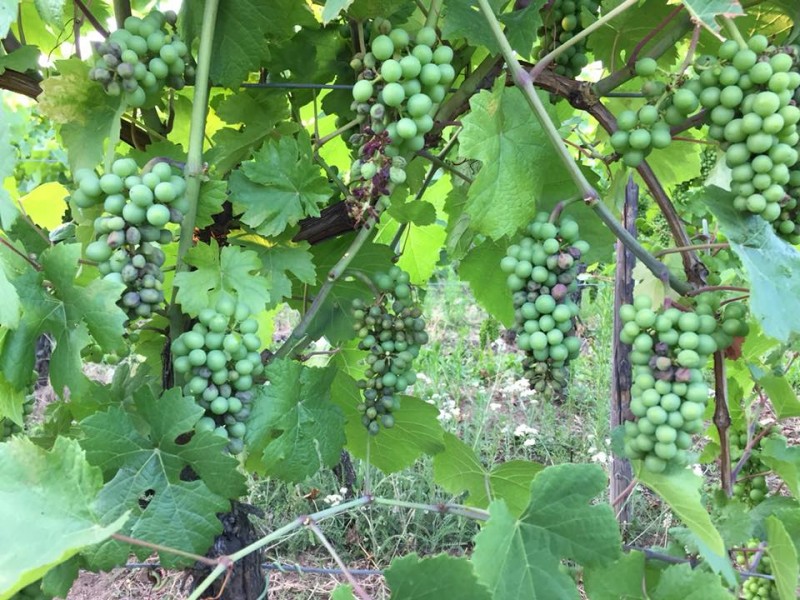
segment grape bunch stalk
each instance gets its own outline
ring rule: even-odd
[[[201,310],[196,323],[172,342],[171,349],[174,371],[184,379],[183,393],[193,398],[207,413],[196,425],[196,432],[208,431],[229,439],[228,450],[235,455],[244,449],[243,439],[252,401],[254,381],[265,371],[260,354],[261,341],[257,334],[258,323],[245,303],[234,301],[230,296],[221,296],[214,307]]]
[[[745,570],[770,575],[772,574],[772,564],[771,557],[761,549],[761,542],[755,538],[750,538],[744,547],[734,553],[734,559],[737,565]],[[742,584],[742,593],[741,597],[745,600],[776,600],[780,598],[775,582],[766,578],[752,576],[745,579]],[[753,565],[760,554],[757,565]]]
[[[131,319],[148,318],[164,302],[162,266],[166,259],[162,246],[173,242],[173,234],[167,225],[180,223],[189,205],[184,195],[186,187],[184,179],[174,173],[168,162],[156,162],[148,172],[141,172],[134,159],[124,158],[114,161],[110,172],[100,176],[88,169],[76,171],[74,180],[79,185],[72,195],[72,201],[79,208],[86,210],[102,204],[103,214],[94,220],[94,230],[97,238],[87,246],[84,253],[86,258],[97,263],[101,274],[106,279],[125,284],[126,288],[120,301]]]
[[[733,496],[748,506],[758,506],[769,494],[766,478],[766,474],[770,471],[769,467],[761,461],[760,455],[765,440],[780,437],[777,428],[758,440],[757,444],[751,448],[750,454],[741,468],[733,485]],[[734,466],[738,464],[748,446],[749,440],[747,430],[741,431],[731,430],[729,436],[731,461]],[[760,426],[754,433],[759,436],[762,432]]]
[[[359,339],[358,349],[369,352],[363,361],[366,367],[364,378],[358,381],[364,400],[358,407],[364,425],[372,436],[378,434],[381,427],[390,428],[394,425],[394,412],[400,408],[400,394],[416,382],[416,374],[413,368],[413,361],[418,355],[421,347],[428,342],[423,316],[408,274],[398,267],[393,265],[387,273],[378,273],[372,278],[378,295],[371,303],[361,299],[354,299],[351,306],[355,330]]]
[[[588,250],[588,244],[579,238],[580,234],[578,224],[570,218],[562,217],[556,222],[550,222],[548,213],[541,213],[527,226],[524,236],[516,243],[510,246],[500,264],[501,270],[507,274],[507,285],[513,294],[518,348],[527,354],[522,366],[534,390],[553,396],[559,396],[565,388],[568,376],[567,363],[578,356],[582,344],[575,333],[575,321],[580,307],[571,299],[578,288],[577,279],[579,260]]]
[[[94,45],[94,65],[89,74],[90,79],[101,83],[109,96],[123,96],[129,106],[142,107],[165,87],[180,89],[194,80],[195,68],[188,47],[179,37],[175,28],[177,16],[173,11],[165,12],[153,11],[143,18],[132,16],[125,19],[123,28],[113,31],[106,41]]]

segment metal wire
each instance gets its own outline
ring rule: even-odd
[[[325,568],[304,566],[295,564],[275,563],[263,563],[262,568],[268,571],[273,570],[287,573],[308,574],[344,575],[344,571],[336,568]],[[355,576],[360,576],[364,577],[374,575],[383,575],[383,570],[365,569],[348,569],[349,573]],[[127,569],[137,569],[141,568],[148,569],[161,568],[160,563],[129,563],[123,566]]]

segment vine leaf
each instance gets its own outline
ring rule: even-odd
[[[703,484],[703,478],[686,469],[677,469],[668,473],[657,474],[644,469],[642,461],[634,461],[634,467],[638,480],[662,498],[682,520],[698,539],[704,543],[715,555],[722,556],[725,552],[725,544],[720,534],[714,526],[706,509],[700,494],[700,490]]]
[[[723,16],[731,18],[741,16],[745,14],[739,0],[682,0],[683,4],[692,16],[693,20],[700,23],[719,38],[724,39],[721,33],[721,27],[715,19],[719,16]]]
[[[15,329],[19,325],[21,310],[21,303],[16,289],[9,280],[9,276],[6,272],[6,268],[11,272],[11,266],[6,264],[4,257],[6,255],[0,255],[0,296],[3,300],[0,303],[0,326],[11,329]]]
[[[762,461],[782,479],[794,498],[800,497],[800,447],[787,446],[785,438],[774,438],[768,437],[763,440],[761,444],[762,451],[761,456]]]
[[[21,427],[24,421],[23,407],[25,400],[25,388],[18,388],[14,386],[7,381],[2,373],[0,373],[0,419],[7,418]]]
[[[23,73],[28,70],[37,68],[40,55],[38,47],[31,45],[24,45],[0,58],[0,74],[4,73],[6,69],[9,69]]]
[[[587,596],[593,600],[634,600],[642,597],[642,582],[645,576],[645,555],[640,552],[634,551],[624,555],[611,564],[594,566],[585,569],[583,581]]]
[[[212,238],[209,244],[198,244],[187,253],[185,261],[197,269],[193,271],[178,273],[174,279],[174,284],[178,289],[176,300],[187,314],[196,316],[201,309],[214,304],[219,296],[224,292],[235,294],[239,300],[247,305],[254,314],[263,310],[270,298],[269,283],[266,278],[259,274],[261,263],[255,252],[234,246],[225,246],[220,253],[218,242]]]
[[[227,198],[227,183],[220,180],[209,180],[202,183],[198,203],[196,223],[196,227],[200,229],[206,228],[214,223],[213,216],[222,211],[223,205]]]
[[[502,500],[493,502],[489,509],[491,517],[477,536],[473,559],[479,580],[490,589],[495,600],[526,598],[537,599],[578,599],[579,595],[573,579],[560,569],[560,560],[571,559],[585,566],[608,564],[619,556],[621,539],[613,511],[607,503],[592,504],[593,498],[603,492],[608,481],[601,466],[584,464],[565,464],[546,468],[533,479],[530,490],[530,503],[521,517],[516,519]]]
[[[231,88],[237,88],[249,72],[257,70],[269,56],[268,40],[288,39],[295,33],[294,26],[315,27],[317,23],[307,5],[290,0],[272,0],[267,11],[259,0],[227,0],[219,4],[211,55],[210,76],[213,82]],[[183,21],[186,28],[184,38],[189,45],[201,29],[204,3],[200,0],[191,0],[186,3],[186,17]]]
[[[82,443],[90,463],[100,468],[108,481],[98,497],[98,509],[106,519],[115,519],[126,513],[130,515],[124,527],[124,535],[190,552],[203,554],[223,527],[215,513],[231,510],[228,498],[234,498],[246,492],[244,477],[237,470],[238,461],[223,453],[227,440],[208,431],[188,436],[205,411],[190,398],[182,397],[180,388],[172,388],[157,398],[152,393],[141,393],[135,403],[136,416],[118,406],[86,418],[79,424],[84,436]],[[124,561],[132,550],[142,557],[151,553],[149,549],[134,549],[118,541],[110,541],[92,549],[88,557],[94,568],[107,569]],[[187,559],[161,552],[161,562],[171,567],[187,564]]]
[[[9,177],[13,176],[16,162],[16,152],[14,147],[11,142],[11,125],[8,119],[4,119],[0,123],[0,182],[5,181]],[[6,190],[4,185],[0,185],[0,226],[4,230],[8,230],[12,225],[19,211],[11,204],[9,192]],[[14,10],[14,16],[16,16],[16,10]],[[1,4],[5,0],[0,0]],[[0,10],[0,19],[2,14]]]
[[[779,419],[800,416],[800,401],[795,391],[785,376],[781,376],[770,374],[764,374],[760,377],[756,378],[756,381],[766,393]]]
[[[483,466],[473,450],[456,436],[446,432],[443,439],[445,446],[443,451],[435,455],[433,461],[434,481],[451,494],[460,494],[466,490],[469,495],[466,503],[482,508],[487,507],[493,499],[502,499],[506,501],[509,510],[513,516],[517,517],[522,514],[530,499],[530,485],[532,480],[543,468],[541,464],[522,460],[512,460],[498,465],[490,470]]]
[[[339,17],[340,13],[346,10],[352,4],[354,0],[326,0],[321,16],[323,25],[328,25],[330,22]]]
[[[696,551],[714,572],[724,578],[727,585],[732,588],[736,587],[737,581],[737,576],[729,557],[726,553],[719,555],[714,552],[700,539],[690,529],[682,527],[673,527],[668,531],[672,536],[691,551]]]
[[[66,0],[34,0],[34,4],[43,22],[57,30],[64,28],[64,13]]]
[[[107,95],[100,84],[89,81],[89,65],[76,58],[55,62],[59,75],[47,78],[42,84],[43,93],[39,98],[39,108],[43,114],[59,125],[62,140],[67,149],[70,166],[73,173],[80,168],[94,169],[103,159],[104,143],[110,132],[120,100]]]
[[[259,388],[254,398],[245,441],[249,449],[247,464],[249,469],[292,482],[301,481],[317,472],[320,468],[333,466],[339,461],[341,450],[345,443],[344,418],[340,409],[331,400],[331,384],[336,372],[335,368],[310,368],[292,360],[275,360],[266,367],[265,375],[270,384]]]
[[[444,39],[454,41],[462,39],[467,40],[470,45],[486,47],[491,53],[499,53],[499,47],[494,36],[486,25],[486,21],[474,0],[445,0],[442,18],[442,35]],[[490,0],[490,4],[496,14],[502,3],[499,0]]]
[[[769,516],[766,520],[766,526],[768,546],[767,551],[771,560],[771,566],[780,600],[796,600],[796,594],[798,577],[800,573],[797,550],[789,534],[781,521],[775,516]]]
[[[330,186],[310,157],[310,143],[301,148],[294,137],[285,136],[277,140],[269,140],[254,156],[253,160],[245,163],[231,175],[230,188],[235,209],[242,213],[241,220],[264,237],[271,237],[282,233],[287,227],[296,225],[303,218],[320,216],[320,207],[333,195]]]
[[[482,91],[470,99],[471,112],[462,119],[463,129],[459,138],[461,154],[468,158],[480,160],[483,164],[468,192],[466,211],[471,218],[471,227],[495,240],[516,233],[519,228],[530,222],[536,213],[536,203],[544,188],[544,182],[553,177],[562,177],[565,168],[551,147],[549,140],[518,88],[506,88],[501,81],[492,92]],[[540,94],[544,103],[549,104],[546,94]]]
[[[410,396],[401,396],[401,409],[394,413],[395,423],[391,429],[382,429],[377,436],[370,436],[361,421],[361,415],[356,408],[363,400],[360,391],[351,377],[340,371],[334,380],[332,390],[332,400],[342,411],[346,420],[345,432],[347,437],[347,449],[357,458],[364,460],[368,457],[371,464],[387,474],[399,471],[410,466],[423,454],[433,455],[444,450],[442,426],[437,419],[438,411],[434,406]]]
[[[330,596],[330,600],[356,600],[354,595],[352,586],[345,584],[339,584],[333,591]]]
[[[302,284],[313,285],[316,281],[316,271],[312,255],[309,251],[309,245],[305,242],[287,245],[268,245],[262,237],[256,240],[244,240],[244,246],[255,251],[259,255],[262,265],[262,272],[269,282],[270,300],[268,307],[276,305],[284,299],[292,296],[293,283],[290,274]]]
[[[688,564],[670,565],[663,571],[649,597],[655,600],[666,600],[674,598],[679,598],[687,600],[734,600],[734,596],[723,587],[717,575],[698,569],[694,569]]]
[[[0,444],[0,510],[3,519],[2,550],[0,557],[0,597],[6,598],[40,578],[53,567],[67,560],[85,547],[102,541],[121,528],[127,518],[125,510],[110,520],[100,518],[95,502],[103,482],[100,470],[90,465],[77,441],[59,437],[50,451],[40,448],[28,439],[20,436]]]
[[[760,323],[765,333],[782,342],[787,342],[791,336],[800,333],[800,313],[797,309],[796,298],[800,297],[800,251],[778,238],[770,224],[759,216],[744,216],[733,208],[733,194],[712,186],[704,191],[706,202],[719,221],[721,229],[729,241],[731,248],[741,260],[750,281],[750,309]]]
[[[508,327],[512,324],[514,319],[512,293],[506,284],[507,275],[499,269],[500,262],[505,255],[508,244],[506,240],[496,241],[487,240],[471,249],[461,261],[459,268],[459,277],[468,283],[477,301],[487,312]]]
[[[385,575],[393,600],[417,600],[421,598],[457,598],[461,600],[491,600],[492,596],[487,588],[478,581],[472,564],[468,559],[441,554],[432,557],[420,558],[415,552],[393,560]]]
[[[19,0],[0,0],[0,38],[5,38],[10,30],[10,26],[15,22],[16,22],[18,11]]]

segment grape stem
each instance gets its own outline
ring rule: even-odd
[[[737,42],[740,48],[747,48],[747,43],[735,23],[731,17],[723,15],[722,14],[720,19],[724,28],[731,39]]]
[[[488,0],[478,0],[479,5],[500,47],[514,81],[520,87],[530,106],[577,187],[584,201],[639,260],[658,277],[682,295],[691,289],[690,285],[671,274],[668,268],[645,250],[638,242],[617,220],[606,205],[600,201],[598,192],[590,184],[562,141],[559,131],[553,123],[535,89],[532,80],[526,71],[522,68],[501,28]]]
[[[122,29],[124,26],[124,20],[132,15],[130,0],[113,0],[113,7],[116,24],[118,29]]]
[[[318,149],[328,142],[345,132],[360,124],[364,120],[360,117],[356,117],[344,125],[314,142],[314,148]]]
[[[0,237],[0,243],[9,249],[31,265],[36,271],[42,271],[42,266],[32,258],[12,245],[8,240],[3,237]]]
[[[571,204],[580,199],[578,196],[570,198],[558,202],[554,207],[549,215],[548,222],[552,224],[557,222],[559,218],[564,209]]]
[[[187,253],[192,246],[197,215],[198,203],[202,178],[204,174],[203,149],[209,93],[209,79],[212,48],[219,0],[205,0],[196,71],[195,92],[192,108],[189,137],[187,159],[185,170],[186,190],[185,194],[189,204],[189,208],[183,219],[176,261],[176,274],[189,269],[184,260]],[[184,318],[175,302],[177,288],[173,287],[170,309],[170,329],[171,339],[175,339],[182,333],[184,326]]]
[[[443,0],[431,0],[429,10],[428,10],[425,22],[425,27],[435,28],[437,24],[442,8],[443,4]]]
[[[106,38],[110,35],[108,31],[97,19],[82,0],[75,0],[75,4],[90,24],[94,27],[96,31]]]
[[[427,160],[437,167],[447,171],[471,185],[474,180],[470,177],[454,168],[448,164],[440,157],[432,154],[424,149],[416,152],[417,155]],[[434,170],[431,172],[435,172],[435,168]]]
[[[691,40],[684,59],[678,71],[678,77],[682,76],[692,63],[701,32],[701,27],[699,23],[695,23]]]
[[[162,545],[149,542],[116,533],[111,535],[111,538],[123,543],[146,548],[157,551],[185,557],[212,566],[218,566],[220,563],[219,559],[214,559]]]
[[[312,532],[334,560],[342,572],[344,576],[352,586],[356,595],[363,600],[371,600],[370,595],[362,588],[360,584],[350,572],[342,559],[328,540],[322,531],[314,520],[309,518],[304,526]]]
[[[733,482],[731,468],[729,430],[731,422],[728,406],[727,381],[724,357],[723,351],[719,350],[713,354],[714,364],[715,396],[715,409],[713,417],[714,424],[718,432],[720,447],[720,482],[722,491],[729,499],[732,495]]]
[[[683,295],[690,296],[695,296],[704,293],[719,291],[728,291],[745,292],[749,293],[750,290],[747,288],[735,286],[720,285],[718,286],[708,286],[692,290]]]
[[[667,254],[687,252],[704,249],[726,249],[730,247],[728,243],[722,242],[716,243],[707,243],[684,246],[669,248],[656,252],[654,256],[658,258]]]
[[[173,167],[183,170],[185,169],[186,163],[179,161],[166,157],[154,157],[146,163],[142,169],[143,174],[150,172],[155,165],[161,163],[166,163]]]
[[[760,432],[751,438],[741,456],[735,467],[732,468],[731,475],[731,481],[734,482],[738,480],[738,476],[742,469],[749,459],[755,447],[759,444],[762,439],[771,433],[771,427],[764,427]]]
[[[603,27],[609,22],[625,11],[639,3],[639,0],[626,0],[621,4],[610,11],[575,35],[570,39],[553,50],[539,60],[529,74],[530,80],[535,81],[539,74],[555,59],[562,54],[568,49],[585,39],[595,31]]]

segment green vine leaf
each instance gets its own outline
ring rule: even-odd
[[[303,284],[312,285],[316,283],[316,270],[312,255],[306,242],[284,245],[269,245],[261,238],[255,241],[248,238],[239,242],[245,247],[254,251],[259,255],[262,265],[261,271],[269,282],[270,300],[268,307],[275,306],[283,300],[292,296],[293,278]]]
[[[385,575],[393,600],[418,600],[422,598],[457,598],[461,600],[491,600],[492,596],[487,588],[478,581],[473,566],[468,559],[441,554],[431,557],[420,558],[415,552],[393,560]]]
[[[17,19],[19,0],[0,0],[0,38],[5,38],[10,30],[10,26],[15,23]]]
[[[732,18],[744,15],[745,14],[739,0],[682,0],[683,4],[692,16],[694,21],[700,23],[719,38],[724,39],[721,33],[721,27],[716,18],[722,16]]]
[[[6,69],[9,69],[23,73],[28,70],[37,68],[40,55],[38,47],[30,45],[23,45],[12,52],[0,57],[0,74],[4,73]]]
[[[129,513],[123,532],[132,537],[202,555],[222,528],[216,513],[230,510],[229,498],[234,498],[246,492],[244,477],[237,470],[237,460],[223,453],[228,440],[212,433],[194,433],[189,440],[187,434],[205,413],[191,398],[182,397],[180,388],[172,388],[158,398],[151,394],[142,394],[135,403],[136,416],[118,406],[91,416],[81,422],[82,442],[89,462],[100,468],[108,482],[98,496],[98,509],[106,519],[115,519],[124,514]],[[90,563],[96,568],[106,569],[125,561],[132,548],[120,542],[110,541],[94,548],[88,555]],[[162,563],[171,567],[190,564],[190,560],[167,553],[160,553]],[[140,556],[147,556],[152,551],[138,548],[134,551]]]
[[[220,180],[209,180],[202,183],[198,200],[198,204],[196,222],[196,227],[200,229],[206,228],[214,223],[213,216],[221,212],[225,201],[227,200],[227,182]]]
[[[270,298],[269,283],[266,278],[259,274],[261,262],[255,252],[234,246],[226,246],[220,251],[217,241],[212,238],[210,244],[198,244],[187,253],[185,261],[195,267],[194,271],[178,273],[174,279],[174,284],[178,289],[176,300],[187,314],[195,316],[205,307],[212,306],[223,291],[236,295],[239,301],[244,302],[254,314],[264,309]]]
[[[795,600],[797,596],[797,584],[800,573],[800,567],[798,563],[798,553],[790,535],[782,522],[776,516],[771,516],[766,519],[766,526],[768,546],[767,551],[771,560],[771,571],[775,578],[775,582],[780,600]]]
[[[354,0],[326,0],[321,16],[323,25],[327,25],[332,21],[338,18],[340,14],[348,8],[352,4]]]
[[[68,559],[87,546],[103,541],[122,527],[127,518],[125,510],[112,519],[101,518],[96,499],[103,483],[100,470],[90,465],[77,441],[59,437],[50,451],[40,448],[27,438],[16,437],[0,445],[0,517],[3,521],[3,551],[0,555],[0,597],[9,598],[17,591],[40,578],[52,568]]]
[[[102,161],[104,154],[104,144],[110,133],[112,124],[115,119],[120,100],[107,95],[100,84],[89,80],[89,65],[76,58],[55,62],[59,75],[47,78],[42,84],[43,93],[39,98],[39,108],[43,114],[58,124],[63,142],[68,152],[70,167],[73,172],[81,168],[93,169]]]
[[[794,498],[800,497],[800,447],[792,446],[787,446],[785,438],[768,438],[763,439],[762,445],[761,460],[783,480]]]
[[[766,393],[778,418],[783,419],[790,417],[800,416],[800,401],[795,391],[785,376],[781,376],[769,374],[765,374],[755,379],[758,384]]]
[[[593,600],[635,600],[642,597],[642,582],[645,576],[645,557],[643,553],[635,551],[624,555],[612,563],[605,565],[598,565],[586,568],[584,572],[583,582],[587,596]]]
[[[683,521],[686,526],[715,554],[721,557],[725,552],[725,545],[720,534],[714,526],[706,509],[700,494],[700,490],[703,484],[703,478],[686,469],[677,469],[669,473],[657,474],[645,469],[641,461],[634,461],[634,470],[639,481],[648,487],[662,498]]]
[[[231,175],[230,190],[235,209],[242,213],[241,220],[264,237],[276,236],[305,217],[319,216],[321,206],[332,196],[332,191],[320,169],[311,159],[310,144],[299,145],[295,137],[285,136],[276,141],[271,139],[255,154],[253,160],[245,163]]]
[[[64,28],[64,16],[66,0],[34,0],[34,4],[43,22],[57,30]]]
[[[344,418],[339,408],[331,400],[331,383],[336,374],[336,368],[309,368],[290,360],[275,360],[266,367],[265,375],[270,384],[259,388],[254,398],[245,441],[249,450],[247,465],[249,469],[292,482],[298,482],[316,473],[320,468],[333,466],[339,461],[341,450],[345,443]]]
[[[443,451],[435,455],[433,461],[434,481],[451,494],[459,494],[468,491],[467,503],[482,508],[487,508],[493,499],[504,499],[512,515],[516,517],[522,514],[530,499],[530,485],[532,480],[544,467],[537,463],[521,460],[513,460],[499,464],[491,469],[484,468],[475,452],[469,446],[451,433],[445,433],[443,439],[445,446]]]
[[[778,238],[770,224],[759,216],[744,216],[733,209],[733,195],[715,186],[705,190],[706,201],[719,222],[721,229],[729,241],[731,248],[741,260],[750,281],[750,309],[761,325],[764,332],[779,341],[786,342],[794,335],[800,333],[800,313],[796,308],[796,298],[800,297],[800,251]]]
[[[607,504],[591,504],[593,498],[604,491],[607,484],[605,472],[597,465],[566,464],[546,468],[535,477],[531,485],[529,506],[521,517],[516,519],[503,501],[495,501],[490,506],[491,517],[477,537],[473,558],[479,580],[490,589],[495,600],[539,599],[579,599],[578,590],[572,578],[560,568],[560,560],[569,559],[586,566],[608,564],[620,555],[620,533],[611,507]]]
[[[694,569],[688,564],[670,565],[662,572],[654,589],[649,597],[655,600],[669,600],[675,598],[690,600],[734,600],[734,596],[724,588],[718,576],[714,574],[698,569]]]
[[[508,327],[513,323],[514,316],[512,294],[506,283],[507,275],[499,269],[500,262],[505,255],[509,243],[504,240],[496,242],[487,239],[480,245],[473,247],[462,260],[459,267],[459,277],[468,283],[476,299],[487,312]]]
[[[482,161],[483,165],[469,190],[466,211],[471,218],[471,227],[495,240],[513,234],[532,220],[536,213],[536,204],[544,188],[544,182],[553,177],[561,177],[565,168],[551,147],[547,137],[519,89],[498,85],[492,92],[482,91],[470,99],[470,114],[462,118],[464,128],[459,138],[462,156]],[[544,103],[550,104],[546,94],[540,94]]]
[[[391,429],[382,429],[377,437],[369,435],[361,420],[361,416],[356,407],[363,400],[360,391],[351,377],[340,371],[334,380],[331,392],[333,402],[338,405],[346,419],[347,450],[357,458],[364,460],[368,457],[371,464],[385,473],[393,473],[409,467],[423,454],[434,455],[444,450],[443,436],[444,432],[437,418],[438,410],[433,406],[419,399],[408,396],[401,396],[401,409],[394,413],[395,423]]]

